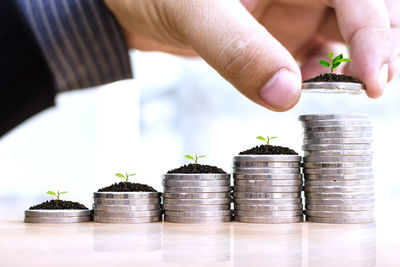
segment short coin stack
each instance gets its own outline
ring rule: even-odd
[[[301,156],[295,155],[240,155],[234,157],[233,162],[234,194],[233,192],[235,209],[234,207],[235,220],[240,222],[255,223],[293,223],[303,221],[301,196],[302,186],[302,180],[300,172]]]
[[[299,118],[304,127],[304,144],[303,149],[305,154],[303,170],[305,179],[306,220],[314,222],[327,223],[370,223],[375,221],[374,208],[374,187],[371,144],[372,140],[372,126],[366,114],[317,114],[315,115],[304,115]]]
[[[231,221],[232,217],[231,204],[232,200],[231,195],[230,174],[177,174],[167,174],[163,175],[164,194],[163,195],[164,221],[178,223],[219,223]]]
[[[92,211],[88,210],[47,210],[41,209],[43,210],[25,210],[25,217],[24,221],[28,223],[74,223],[92,221]]]
[[[161,211],[161,193],[155,192],[94,192],[94,202],[93,206],[94,214],[94,221],[101,223],[148,223],[161,221],[162,212]]]

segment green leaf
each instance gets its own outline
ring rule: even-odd
[[[198,156],[198,158],[205,158],[207,156],[204,155],[200,155],[202,156]]]
[[[120,173],[116,173],[115,176],[122,178],[126,178],[125,177],[124,175]]]
[[[335,62],[337,63],[333,63],[333,69],[337,68],[341,63],[339,62]]]
[[[322,65],[326,67],[330,67],[330,63],[324,60],[319,60],[318,62]]]
[[[333,59],[333,63],[335,63],[339,60],[343,58],[343,54],[339,54],[341,55],[336,56],[334,60]]]
[[[58,193],[60,194],[65,194],[69,192],[67,191],[63,191],[63,192]]]
[[[336,62],[342,63],[340,62],[350,62],[353,60],[345,58],[343,59],[341,59]]]
[[[266,140],[265,138],[261,136],[260,136],[255,137],[259,140],[263,141],[267,141]]]
[[[137,174],[130,174],[127,176],[135,176]]]
[[[271,137],[269,138],[270,140],[273,139],[277,139],[279,137],[276,136]]]
[[[51,191],[47,191],[47,194],[54,196],[58,196],[57,195],[55,192]]]
[[[190,155],[185,155],[185,158],[192,160],[196,160]]]
[[[332,59],[334,54],[335,53],[331,52],[329,54],[329,58]]]

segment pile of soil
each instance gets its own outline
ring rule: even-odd
[[[270,145],[260,145],[244,151],[240,152],[239,155],[298,155],[298,153],[291,149],[286,147]]]
[[[158,192],[152,187],[144,184],[127,182],[119,182],[121,183],[117,183],[110,185],[110,186],[99,189],[98,192]]]
[[[342,82],[357,83],[361,83],[361,81],[356,78],[352,76],[338,74],[332,73],[324,73],[326,74],[322,74],[310,79],[304,81],[304,83],[313,82]]]
[[[46,201],[40,204],[33,206],[28,209],[33,210],[42,209],[49,210],[63,209],[74,210],[87,210],[88,208],[81,204],[77,202],[61,200],[52,200],[50,201]]]
[[[219,168],[215,166],[206,165],[200,164],[188,164],[175,169],[171,170],[166,173],[171,174],[175,174],[173,173],[180,174],[197,174],[201,173],[220,174],[226,174],[226,172]]]

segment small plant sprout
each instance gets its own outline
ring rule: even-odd
[[[47,191],[48,196],[49,195],[54,196],[58,199],[56,200],[60,200],[60,195],[63,194],[69,193],[67,191],[59,192],[61,191],[57,190],[57,193],[56,193],[52,191]]]
[[[329,53],[330,63],[324,60],[319,60],[319,63],[323,66],[330,68],[331,73],[333,73],[334,69],[338,67],[342,62],[349,62],[353,60],[347,58],[343,58],[343,54],[341,54],[333,58],[334,54],[335,53],[331,52]]]
[[[264,137],[262,136],[258,136],[257,139],[263,141],[264,141],[268,144],[266,145],[270,145],[270,140],[279,138],[276,136],[271,136],[273,137],[268,136]]]
[[[200,155],[199,157],[196,153],[194,157],[190,155],[185,155],[185,158],[189,159],[194,161],[194,164],[198,164],[198,159],[206,157],[205,155]]]
[[[124,175],[120,173],[116,173],[115,176],[117,176],[117,177],[125,179],[126,180],[124,181],[128,183],[129,181],[129,177],[137,175],[135,174],[129,174],[127,173]]]

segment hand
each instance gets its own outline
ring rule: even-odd
[[[247,0],[238,1],[226,0],[104,0],[122,26],[129,46],[141,50],[158,50],[186,56],[201,56],[226,79],[251,100],[272,110],[279,111],[288,110],[298,102],[301,90],[301,74],[308,76],[321,72],[317,59],[325,58],[329,51],[343,52],[342,40],[350,45],[351,56],[353,60],[344,71],[357,77],[366,85],[369,97],[380,97],[387,81],[397,74],[400,56],[400,21],[398,17],[400,5],[397,0],[361,0],[357,1],[335,0]],[[390,19],[386,4],[390,6]],[[301,64],[301,71],[296,61]]]

